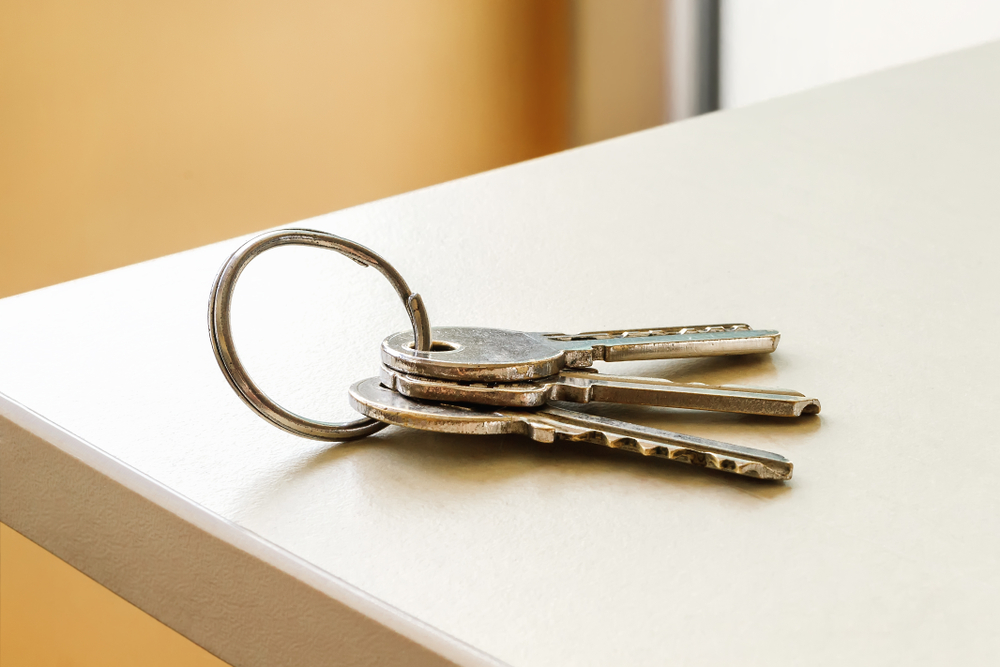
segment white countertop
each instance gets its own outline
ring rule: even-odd
[[[996,479],[1000,310],[1000,43],[738,110],[717,113],[297,223],[362,242],[391,261],[426,302],[432,324],[566,331],[743,321],[784,334],[773,356],[605,365],[609,372],[798,389],[823,401],[821,416],[790,421],[651,408],[588,405],[591,412],[779,452],[797,466],[790,483],[764,483],[583,444],[540,445],[525,438],[440,435],[391,427],[362,441],[333,445],[296,438],[257,418],[228,387],[212,355],[205,321],[209,286],[237,239],[0,301],[0,519],[232,664],[420,663],[547,665],[704,665],[981,664],[1000,650],[1000,485]],[[347,386],[376,372],[380,339],[408,327],[403,308],[383,278],[333,253],[294,248],[271,251],[250,265],[240,282],[234,307],[235,339],[253,375],[270,394],[310,416],[348,418]]]

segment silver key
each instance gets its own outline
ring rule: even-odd
[[[755,330],[745,324],[722,324],[640,330],[604,331],[573,335],[538,333],[471,327],[433,327],[431,351],[420,352],[413,350],[412,335],[408,332],[397,333],[385,339],[380,347],[383,365],[402,373],[442,379],[475,382],[520,382],[553,376],[563,369],[590,367],[595,360],[616,361],[770,353],[776,349],[781,334],[773,330]]]
[[[693,409],[781,417],[798,417],[804,414],[818,414],[821,408],[818,400],[790,390],[674,382],[665,379],[608,375],[591,370],[564,370],[553,377],[518,383],[474,383],[450,381],[401,373],[383,365],[380,374],[382,384],[408,397],[452,403],[469,403],[502,407],[533,408],[544,406],[550,401],[581,403],[599,402]]]
[[[522,434],[540,442],[550,443],[559,440],[586,442],[763,479],[786,480],[792,477],[793,464],[780,455],[764,451],[627,423],[615,420],[549,407],[528,411],[505,409],[476,408],[413,400],[381,385],[377,377],[356,382],[350,389],[350,400],[353,407],[364,415],[390,424],[431,431],[467,434]]]

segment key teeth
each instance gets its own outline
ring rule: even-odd
[[[529,424],[529,433],[526,434],[532,439],[538,442],[551,444],[556,440],[556,430],[550,426],[542,424]]]
[[[595,444],[649,456],[664,458],[688,464],[762,479],[777,480],[791,479],[793,466],[789,461],[787,472],[769,467],[763,463],[721,456],[710,452],[695,451],[681,446],[673,447],[660,444],[647,443],[631,436],[611,437],[602,431],[589,430],[577,434],[557,433],[553,431],[552,435],[562,440]],[[534,439],[545,442],[552,442],[552,440],[542,440],[533,434]],[[535,427],[536,434],[539,429]]]

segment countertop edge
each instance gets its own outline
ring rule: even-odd
[[[235,665],[324,664],[336,663],[422,665],[498,665],[503,663],[385,603],[189,500],[0,392],[0,520],[104,586],[225,661]]]

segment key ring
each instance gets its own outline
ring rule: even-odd
[[[387,424],[368,417],[340,423],[318,421],[295,414],[281,407],[261,390],[248,375],[236,352],[231,330],[231,297],[239,276],[250,261],[267,250],[284,245],[305,245],[333,250],[348,257],[363,266],[372,266],[385,276],[405,304],[413,329],[415,350],[426,351],[431,347],[430,325],[421,296],[411,292],[404,279],[389,263],[376,253],[361,245],[329,233],[306,229],[282,229],[261,234],[248,242],[231,255],[218,274],[211,290],[208,313],[211,342],[218,363],[230,385],[245,402],[260,415],[278,427],[297,435],[320,440],[341,441],[363,437],[383,429]]]

